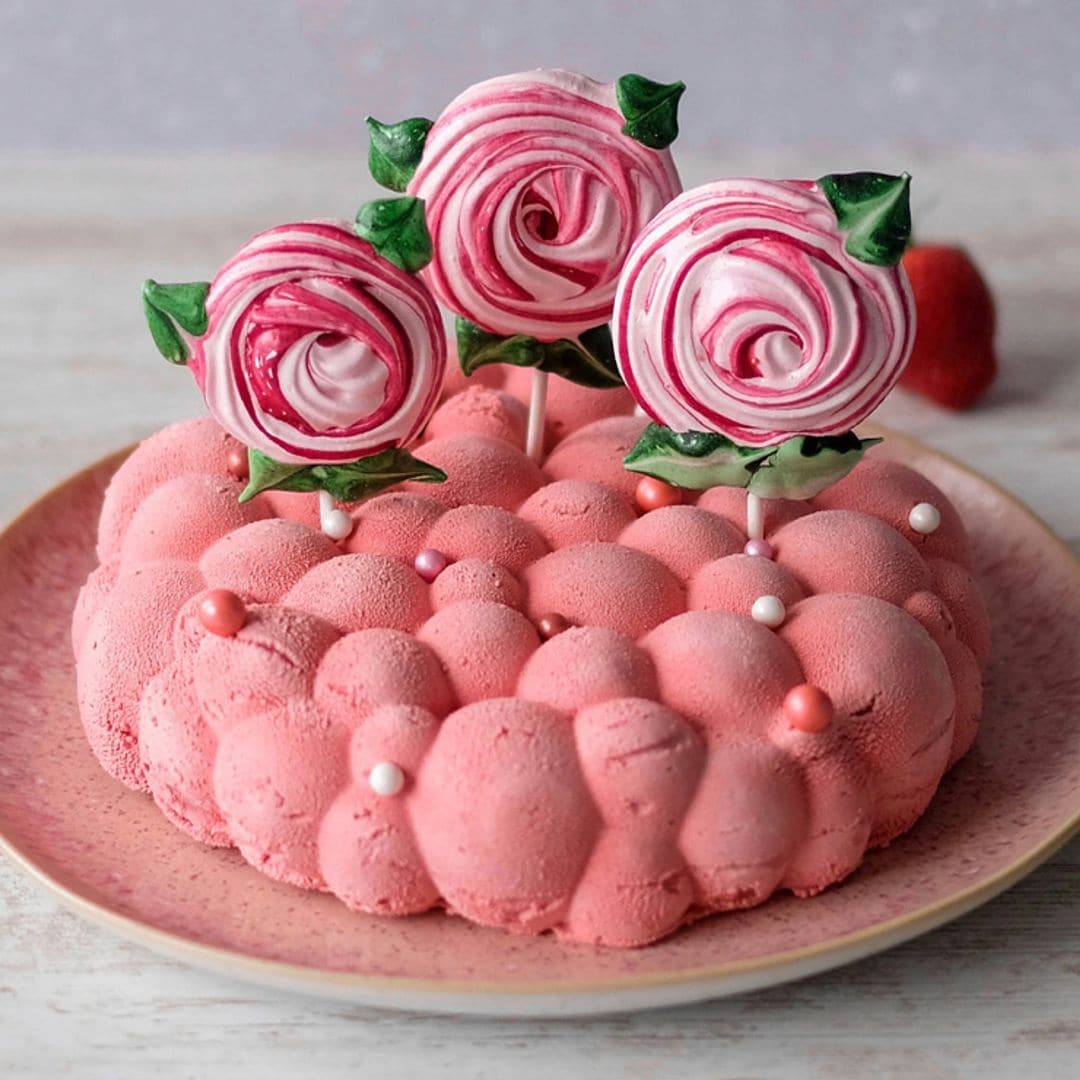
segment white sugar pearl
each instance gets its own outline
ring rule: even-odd
[[[375,793],[381,796],[393,796],[398,794],[405,785],[405,774],[399,766],[390,762],[380,762],[371,769],[368,779],[370,786]]]
[[[330,511],[323,516],[321,523],[321,531],[333,540],[342,540],[348,537],[353,530],[354,523],[350,515],[343,510],[337,508]]]
[[[932,504],[924,502],[915,505],[911,510],[908,519],[909,525],[915,532],[926,535],[931,534],[937,530],[941,523],[941,515],[939,510]]]
[[[777,628],[783,623],[786,617],[786,607],[780,598],[772,595],[764,595],[757,598],[754,602],[751,609],[751,617],[757,622],[771,628]]]

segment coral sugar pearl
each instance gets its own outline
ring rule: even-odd
[[[792,688],[785,697],[783,704],[783,711],[791,727],[807,733],[816,733],[825,730],[833,720],[834,709],[831,699],[821,688],[810,684],[799,684]]]
[[[247,623],[247,612],[245,604],[236,593],[225,589],[215,589],[205,594],[200,601],[198,607],[198,616],[205,629],[218,636],[227,637],[234,636]]]
[[[229,450],[227,457],[227,470],[236,480],[245,481],[249,479],[249,465],[247,452],[242,448],[234,448]]]
[[[540,616],[536,623],[537,629],[541,638],[546,641],[570,629],[571,624],[567,618],[560,613],[553,612]]]
[[[683,503],[683,497],[681,489],[650,476],[645,476],[638,482],[635,493],[635,500],[642,511],[646,512]]]

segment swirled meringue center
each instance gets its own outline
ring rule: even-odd
[[[436,305],[421,281],[381,259],[346,223],[315,221],[280,226],[255,236],[217,273],[208,300],[209,330],[197,343],[190,365],[214,418],[241,442],[285,463],[346,462],[408,443],[419,432],[437,401],[445,359],[445,334]]]
[[[277,367],[277,379],[282,395],[296,413],[303,417],[309,426],[320,433],[349,428],[377,411],[384,400],[388,369],[371,347],[363,342],[315,331],[297,340],[281,357]]]
[[[365,301],[361,285],[328,277],[311,277],[302,282],[286,281],[268,289],[251,309],[245,362],[253,391],[263,411],[280,420],[290,422],[315,435],[351,430],[377,412],[385,401],[389,369],[379,350],[383,344],[364,315]]]
[[[519,180],[515,196],[500,199],[492,206],[494,262],[482,266],[493,292],[518,300],[542,304],[560,304],[586,295],[611,274],[612,263],[621,257],[624,210],[610,186],[597,177],[572,168],[547,168]]]

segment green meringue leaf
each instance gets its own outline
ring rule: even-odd
[[[677,433],[662,425],[650,423],[623,461],[629,471],[646,474],[684,489],[703,490],[717,486],[748,487],[756,471],[777,450],[776,446],[759,448],[741,447],[723,435],[696,431]]]
[[[367,240],[379,255],[406,272],[416,273],[429,263],[433,255],[432,241],[426,225],[423,200],[405,195],[399,198],[374,200],[362,205],[356,217],[355,231],[363,239]]]
[[[624,460],[627,470],[652,476],[684,489],[702,490],[718,486],[743,488],[763,498],[808,499],[844,477],[858,464],[866,450],[883,440],[875,438],[862,439],[852,432],[827,437],[797,436],[775,445],[763,447],[740,446],[721,434],[694,431],[679,433],[656,423],[649,425]]]
[[[384,124],[369,115],[366,120],[370,141],[368,158],[369,170],[377,183],[396,192],[404,192],[422,158],[427,135],[433,125],[431,120],[421,117],[413,117],[394,124]]]
[[[868,449],[883,441],[879,438],[862,439],[850,431],[841,435],[828,437],[802,436],[787,440],[778,446],[774,455],[755,472],[748,486],[751,492],[763,498],[781,498],[799,500],[811,498],[846,476],[859,462]]]
[[[836,214],[838,225],[846,234],[845,249],[853,258],[877,266],[894,266],[899,262],[911,238],[910,187],[911,176],[905,172],[899,176],[866,172],[847,174],[829,174],[817,180]]]
[[[282,463],[255,449],[249,449],[249,483],[239,497],[244,503],[263,491],[272,489],[295,492],[328,491],[338,502],[353,503],[368,498],[396,484],[411,480],[434,483],[444,482],[447,478],[445,471],[414,457],[408,450],[393,448],[344,464],[321,463],[310,465],[299,465]]]
[[[650,149],[659,150],[667,148],[678,136],[678,104],[687,86],[680,80],[670,84],[658,83],[637,74],[626,74],[617,80],[615,85],[617,102],[625,121],[622,132]]]
[[[456,321],[456,329],[459,363],[465,375],[472,375],[478,368],[495,363],[504,363],[523,368],[532,368],[554,374],[583,386],[599,389],[615,388],[623,385],[615,360],[610,328],[605,324],[585,331],[576,339],[565,338],[550,342],[541,342],[527,335],[503,336],[491,333],[459,316]]]
[[[291,491],[318,490],[310,487],[294,486],[296,478],[309,467],[304,465],[279,462],[259,450],[248,448],[248,465],[249,477],[247,485],[239,497],[240,502],[247,502],[261,492],[274,489]]]
[[[189,357],[189,348],[180,330],[197,337],[206,333],[208,326],[206,302],[210,287],[210,282],[160,284],[151,278],[143,282],[141,291],[144,314],[153,340],[161,355],[171,363],[181,365],[186,363]]]

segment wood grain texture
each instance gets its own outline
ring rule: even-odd
[[[1014,890],[949,927],[874,959],[804,982],[740,998],[658,1013],[574,1022],[477,1021],[385,1014],[255,989],[185,968],[81,923],[6,862],[0,864],[0,1075],[18,1077],[352,1076],[583,1077],[965,1077],[1065,1076],[1077,1072],[1080,1053],[1080,844],[1075,842]],[[142,277],[182,280],[205,276],[250,234],[272,223],[311,216],[350,215],[368,195],[360,147],[349,157],[188,157],[182,160],[27,158],[6,161],[0,183],[0,518],[6,519],[51,483],[105,452],[202,407],[188,377],[162,364],[148,342],[136,295]],[[966,461],[1019,495],[1076,549],[1080,544],[1080,219],[1073,205],[1080,182],[1080,154],[986,158],[971,154],[925,159],[910,153],[904,163],[916,176],[916,220],[922,236],[963,241],[987,270],[1000,302],[1003,376],[980,409],[956,417],[896,393],[879,417]],[[688,185],[715,174],[812,175],[861,165],[812,153],[732,155],[729,160],[683,164]]]

